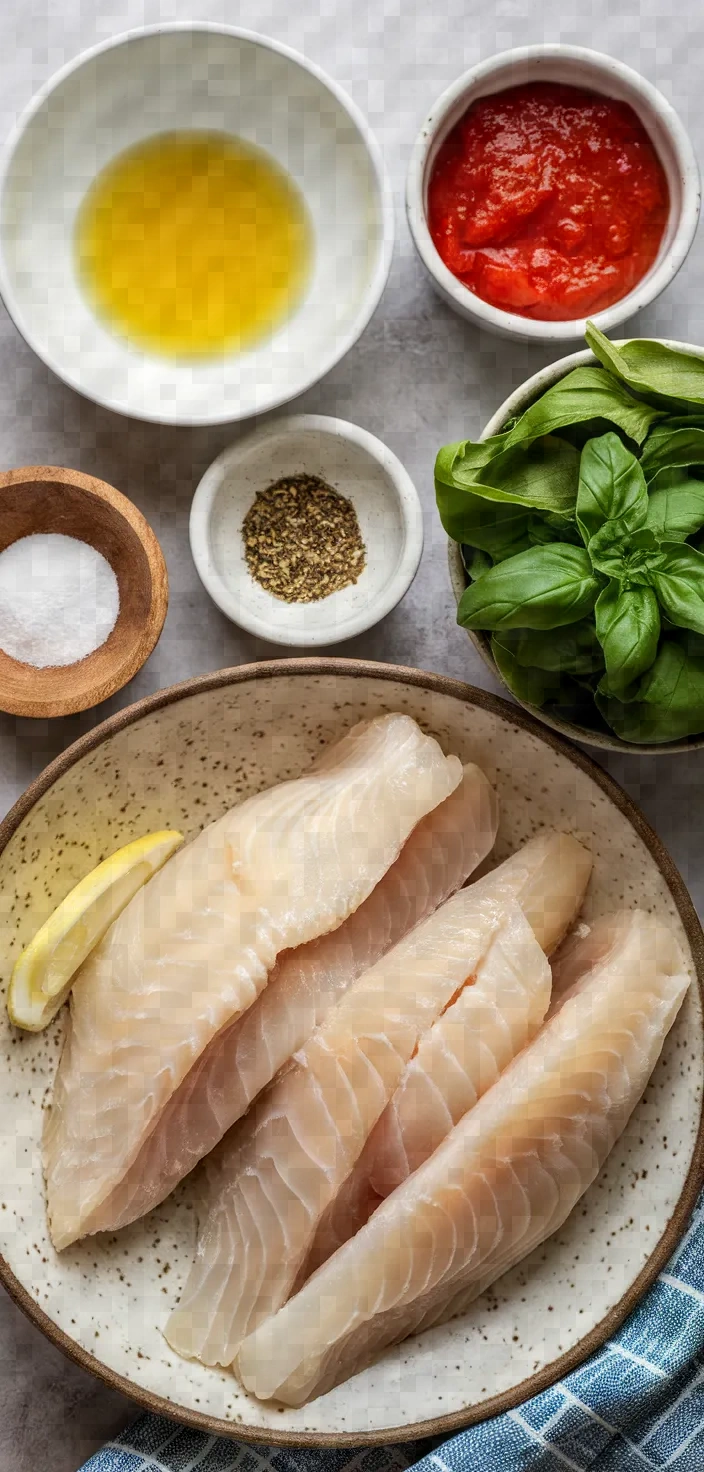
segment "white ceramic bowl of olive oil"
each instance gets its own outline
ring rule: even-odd
[[[197,571],[212,599],[231,620],[258,637],[282,645],[314,649],[338,643],[367,631],[397,605],[414,579],[423,550],[423,518],[418,494],[408,472],[388,447],[363,428],[333,417],[305,414],[273,419],[227,448],[206,471],[197,488],[190,512],[190,545]],[[314,477],[352,506],[363,550],[362,571],[338,590],[306,602],[275,595],[249,570],[243,534],[245,519],[257,496],[282,480],[298,477]],[[280,566],[294,550],[295,532],[288,538],[285,529],[280,539]],[[322,573],[327,567],[324,552],[320,560]]]
[[[357,340],[378,304],[390,268],[394,211],[376,140],[353,103],[311,63],[267,38],[219,25],[170,23],[125,34],[80,56],[44,85],[19,120],[0,164],[0,293],[18,329],[42,360],[74,389],[117,412],[167,424],[204,424],[242,419],[286,402],[326,374]]]

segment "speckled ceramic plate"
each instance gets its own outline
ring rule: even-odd
[[[57,1256],[48,1240],[40,1159],[40,1133],[61,1041],[62,1019],[38,1037],[14,1033],[2,1010],[0,1037],[0,1276],[13,1297],[38,1325],[73,1358],[141,1403],[211,1430],[282,1443],[371,1442],[445,1432],[518,1403],[579,1363],[616,1327],[661,1268],[680,1236],[701,1179],[703,1048],[702,1002],[703,936],[684,886],[660,843],[625,795],[589,759],[506,703],[450,680],[387,666],[348,661],[304,660],[239,668],[194,680],[122,712],[72,747],[32,785],[0,829],[1,970],[7,978],[13,957],[60,898],[99,858],[136,835],[162,827],[183,827],[190,836],[244,795],[304,770],[315,753],[359,718],[394,709],[407,711],[463,759],[476,759],[496,782],[503,805],[497,859],[545,825],[570,829],[593,850],[595,865],[587,914],[636,903],[658,913],[678,930],[698,984],[693,985],[643,1099],[601,1174],[562,1230],[473,1305],[466,1315],[389,1351],[376,1365],[301,1410],[259,1404],[244,1393],[231,1375],[182,1361],[167,1346],[161,1331],[191,1260],[195,1232],[194,1181],[187,1181],[161,1208],[118,1235],[91,1238]]]

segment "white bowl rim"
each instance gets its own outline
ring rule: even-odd
[[[657,298],[679,271],[692,245],[698,225],[701,200],[700,173],[693,144],[674,107],[654,85],[634,69],[614,57],[591,48],[553,43],[531,45],[502,51],[466,70],[438,96],[421,126],[411,152],[406,183],[406,211],[412,239],[423,264],[445,298],[451,298],[460,313],[486,329],[527,342],[564,343],[580,338],[589,319],[605,334]],[[474,85],[522,61],[581,60],[605,74],[618,77],[654,113],[669,135],[682,176],[682,204],[674,238],[659,267],[652,269],[624,298],[591,317],[558,322],[527,318],[495,307],[471,293],[445,265],[435,247],[427,225],[423,197],[426,157],[449,111]]]
[[[256,413],[269,412],[305,392],[334,368],[354,345],[378,308],[392,264],[395,228],[393,197],[389,176],[379,143],[364,114],[344,89],[314,62],[286,44],[255,31],[214,21],[167,21],[129,29],[85,49],[61,67],[40,86],[17,117],[0,152],[0,205],[14,153],[25,131],[52,93],[77,71],[103,53],[133,41],[151,36],[182,32],[216,34],[251,43],[274,52],[308,72],[334,97],[356,126],[369,159],[379,194],[380,236],[374,270],[355,317],[348,330],[318,367],[295,387],[281,392]],[[255,414],[240,415],[235,411],[168,417],[145,410],[128,409],[93,391],[58,363],[52,354],[38,344],[32,331],[25,325],[7,273],[3,235],[0,229],[0,297],[15,327],[35,354],[60,379],[78,393],[114,413],[146,422],[185,428],[241,421]]]
[[[424,536],[422,508],[414,482],[397,456],[378,438],[360,426],[333,416],[301,414],[278,418],[244,436],[221,452],[205,471],[194,494],[189,521],[189,536],[192,555],[200,579],[213,601],[230,620],[254,635],[281,646],[318,647],[342,642],[370,629],[393,609],[408,590],[417,572],[423,549]],[[210,552],[209,529],[214,503],[226,474],[254,449],[262,447],[283,435],[310,430],[317,431],[356,445],[378,463],[386,473],[397,497],[403,525],[403,548],[395,573],[378,596],[361,612],[339,624],[300,632],[277,627],[274,632],[270,623],[242,608],[219,575]]]

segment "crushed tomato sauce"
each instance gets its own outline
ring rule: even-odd
[[[444,263],[474,294],[500,309],[541,320],[569,320],[593,314],[623,298],[646,273],[656,258],[669,213],[669,192],[664,171],[646,131],[630,106],[572,86],[533,82],[483,98],[469,108],[441,145],[431,174],[428,197],[428,223],[432,239]]]

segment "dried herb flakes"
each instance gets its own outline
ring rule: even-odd
[[[246,561],[251,574],[270,594],[287,602],[305,603],[318,601],[357,581],[365,566],[366,551],[353,504],[316,475],[298,474],[282,478],[258,494],[244,519],[242,529]]]

